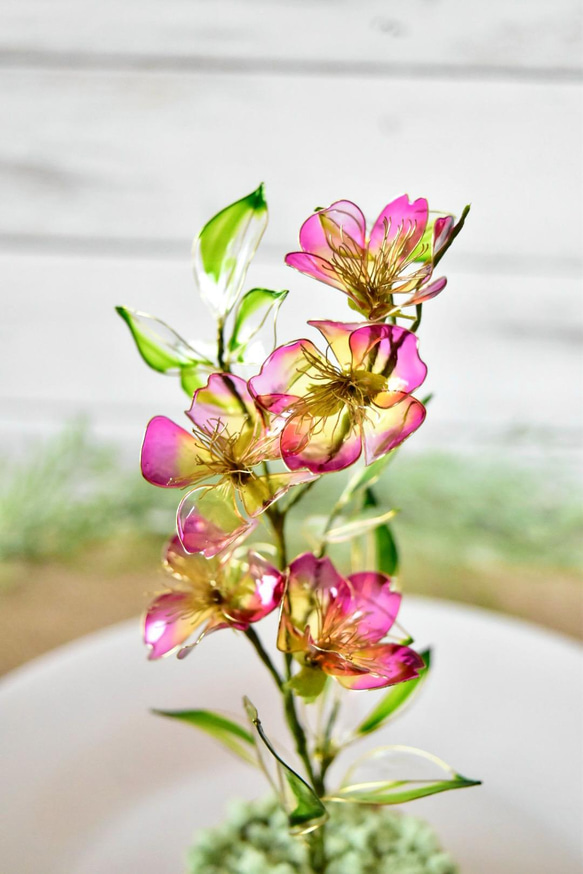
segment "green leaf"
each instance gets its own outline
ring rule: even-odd
[[[327,675],[318,668],[305,666],[286,683],[286,687],[290,689],[298,696],[306,700],[307,703],[311,703],[317,699],[324,689],[327,679]]]
[[[467,779],[454,771],[450,766],[436,757],[422,750],[404,746],[392,746],[375,749],[367,753],[350,768],[340,789],[330,795],[327,800],[331,801],[386,805],[399,804],[445,791],[479,785],[481,781]]]
[[[356,471],[346,486],[339,499],[338,504],[341,506],[345,506],[351,501],[365,488],[372,486],[379,478],[396,453],[395,449],[371,463],[371,464]]]
[[[370,515],[363,511],[357,519],[340,525],[329,530],[325,536],[325,540],[329,543],[340,543],[368,533],[392,518],[396,515],[397,510],[390,510],[380,514]]]
[[[178,372],[183,367],[204,363],[212,367],[212,362],[196,350],[164,322],[147,314],[119,306],[115,310],[128,325],[140,354],[144,360],[150,367],[159,372]]]
[[[197,728],[215,738],[230,750],[249,764],[258,766],[254,739],[250,732],[238,723],[213,711],[203,710],[168,711],[160,710],[152,710],[155,714],[182,721]]]
[[[218,318],[223,319],[232,308],[241,291],[249,265],[267,225],[267,208],[262,184],[255,191],[225,208],[211,219],[203,228],[193,244],[193,264],[194,274],[201,296]]]
[[[187,395],[191,398],[197,389],[206,384],[209,376],[209,371],[197,364],[189,367],[182,367],[180,371],[180,379],[181,385]]]
[[[394,576],[398,574],[399,566],[399,558],[398,549],[390,526],[386,524],[380,524],[371,535],[374,539],[375,553],[376,561],[375,565],[377,570],[390,576]],[[378,506],[378,501],[372,489],[368,487],[365,493],[364,508]]]
[[[254,288],[247,292],[241,299],[236,311],[232,333],[227,347],[231,353],[237,353],[240,359],[242,353],[250,341],[261,329],[272,311],[274,315],[274,322],[279,307],[288,294],[288,290],[274,291],[262,288]],[[249,322],[250,318],[258,312],[263,310],[260,319],[253,324]]]
[[[246,696],[243,700],[246,711],[257,737],[256,742],[261,762],[268,779],[279,796],[283,806],[287,813],[290,832],[296,835],[306,834],[320,827],[328,817],[325,807],[308,783],[287,765],[276,752],[264,731],[256,709]],[[275,765],[276,776],[273,780],[266,758],[260,754],[262,749],[267,751],[270,765]]]
[[[427,677],[431,663],[431,649],[420,653],[425,663],[425,667],[415,679],[391,686],[381,699],[378,704],[356,729],[356,735],[365,735],[377,730],[391,718],[419,689]]]

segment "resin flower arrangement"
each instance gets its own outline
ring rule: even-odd
[[[374,486],[397,448],[424,423],[427,401],[414,395],[423,384],[428,368],[419,355],[418,336],[423,304],[445,288],[446,278],[434,276],[436,266],[463,226],[469,207],[459,217],[429,212],[427,201],[403,196],[387,204],[369,230],[358,206],[344,199],[312,214],[300,228],[300,251],[286,255],[286,264],[344,293],[362,321],[309,320],[307,326],[320,333],[317,342],[304,337],[267,350],[257,362],[257,340],[268,322],[274,322],[288,292],[256,288],[244,292],[247,270],[268,222],[263,186],[220,212],[203,227],[192,248],[195,281],[216,322],[216,345],[188,341],[158,318],[120,307],[142,357],[152,369],[177,376],[189,399],[189,430],[162,415],[153,417],[147,426],[141,453],[142,474],[152,485],[186,492],[177,503],[177,526],[162,555],[165,587],[147,608],[143,635],[151,660],[174,653],[184,659],[209,633],[229,629],[246,636],[275,684],[299,762],[284,762],[265,730],[254,705],[243,695],[241,718],[200,710],[165,712],[211,734],[248,763],[263,768],[285,812],[290,833],[306,843],[308,871],[325,872],[329,859],[326,835],[338,817],[328,817],[336,804],[389,806],[447,790],[476,785],[430,754],[410,747],[385,746],[367,753],[350,766],[344,778],[329,786],[329,769],[360,739],[384,727],[429,674],[430,652],[418,653],[397,619],[402,598],[397,586],[398,556],[390,521],[395,511],[380,505]],[[302,551],[290,556],[286,524],[290,514],[322,480],[350,468],[351,477],[342,472],[340,493],[326,519],[307,519],[309,535]],[[345,698],[377,689],[368,717],[347,727],[339,719]],[[276,609],[280,613],[276,639],[266,647],[255,627]]]

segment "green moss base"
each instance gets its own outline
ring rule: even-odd
[[[384,809],[345,804],[330,804],[330,819],[326,825],[327,874],[457,874],[458,869],[449,856],[440,849],[436,836],[429,826],[421,820]],[[220,826],[200,832],[188,858],[188,874],[309,874],[305,840],[290,837],[287,831],[285,814],[272,799],[250,802],[235,802],[230,805],[227,819]]]

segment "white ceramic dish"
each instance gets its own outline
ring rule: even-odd
[[[229,796],[251,797],[264,792],[263,778],[191,728],[149,714],[148,707],[173,708],[206,707],[238,711],[241,694],[246,693],[258,707],[269,735],[283,737],[277,699],[269,680],[244,638],[222,631],[211,637],[186,661],[146,662],[137,621],[105,630],[52,653],[12,673],[0,685],[0,726],[3,750],[0,771],[3,805],[0,863],[1,874],[183,874],[185,853],[196,827],[218,822]],[[583,661],[581,648],[574,642],[521,622],[476,609],[426,599],[408,598],[401,616],[419,645],[435,644],[434,669],[422,695],[403,716],[375,737],[371,744],[403,743],[432,751],[465,775],[483,779],[483,787],[454,792],[412,803],[406,809],[430,820],[466,874],[581,874],[581,827],[583,812]],[[374,703],[369,693],[352,693],[354,711],[364,712]],[[264,626],[264,639],[273,626]]]

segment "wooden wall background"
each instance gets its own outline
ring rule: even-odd
[[[0,381],[0,435],[10,449],[54,432],[78,413],[86,413],[97,433],[115,440],[135,456],[142,428],[154,412],[178,416],[186,404],[179,388],[144,368],[112,306],[123,304],[154,313],[193,338],[210,329],[210,320],[193,293],[189,261],[190,240],[204,221],[220,208],[265,181],[272,220],[248,283],[293,289],[282,311],[281,338],[299,336],[305,318],[351,317],[340,295],[283,267],[284,253],[295,248],[299,224],[314,207],[344,196],[360,203],[371,218],[395,195],[426,195],[434,207],[459,212],[468,200],[474,206],[466,229],[443,263],[450,285],[444,294],[425,308],[422,352],[437,396],[417,445],[491,450],[503,446],[525,456],[545,447],[563,458],[573,459],[581,438],[582,232],[582,4],[573,0],[360,0],[157,0],[3,0],[0,12],[0,110],[5,134],[0,139],[0,251],[2,375]]]

